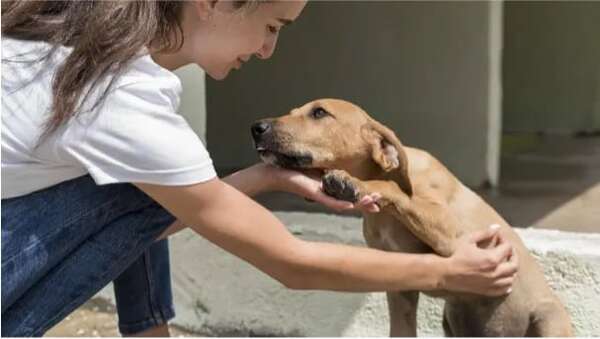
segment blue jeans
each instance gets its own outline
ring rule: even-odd
[[[2,258],[1,263],[2,283],[1,336],[40,336],[90,298],[110,282],[114,281],[120,331],[124,334],[132,334],[166,322],[174,316],[169,267],[168,244],[166,240],[156,241],[157,237],[176,219],[141,191],[131,184],[96,185],[90,176],[83,176],[25,196],[2,200],[1,222]]]

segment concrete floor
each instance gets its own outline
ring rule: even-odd
[[[600,232],[600,136],[594,135],[576,137],[556,135],[514,135],[507,137],[512,141],[503,146],[503,155],[501,161],[501,176],[499,188],[481,188],[475,189],[479,194],[503,215],[505,219],[515,227],[531,227],[557,229],[575,232]],[[280,211],[310,211],[328,213],[333,212],[321,206],[287,194],[273,193],[259,197],[258,200],[270,209]]]
[[[115,306],[106,299],[95,297],[87,302],[46,333],[44,337],[121,337],[117,327],[118,319]],[[187,330],[176,325],[170,324],[170,333],[172,337],[198,337],[203,336],[202,333],[198,333]]]
[[[563,136],[537,136],[529,146],[513,152],[506,152],[502,159],[500,186],[495,190],[480,190],[479,193],[489,202],[514,226],[558,229],[577,232],[600,232],[600,135],[579,137]]]

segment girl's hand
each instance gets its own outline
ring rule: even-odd
[[[459,292],[473,293],[490,296],[498,296],[505,295],[511,292],[518,268],[518,259],[514,250],[501,234],[499,225],[494,224],[487,229],[468,234],[461,237],[455,253],[447,259],[447,274],[442,283],[444,289]],[[479,245],[491,242],[491,247],[483,249]]]
[[[282,191],[292,193],[303,197],[309,200],[315,201],[337,211],[343,211],[356,209],[365,212],[375,213],[380,211],[379,207],[376,203],[380,196],[377,194],[366,196],[356,203],[338,200],[324,193],[322,188],[321,177],[322,174],[318,171],[307,170],[302,172],[294,170],[285,169],[266,164],[256,164],[255,168],[263,173],[264,177],[271,179],[270,190]]]

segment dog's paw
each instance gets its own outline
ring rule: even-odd
[[[323,189],[326,194],[340,200],[352,202],[357,202],[360,196],[360,192],[356,180],[352,178],[349,174],[344,171],[338,170],[328,171],[322,178]]]

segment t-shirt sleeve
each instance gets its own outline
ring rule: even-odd
[[[64,144],[67,155],[85,167],[98,185],[122,182],[137,182],[167,185],[187,185],[207,181],[217,176],[212,161],[204,145],[183,117],[177,113],[179,102],[179,95],[175,86],[167,81],[146,81],[120,86],[109,93],[92,115],[82,114],[70,122]]]

